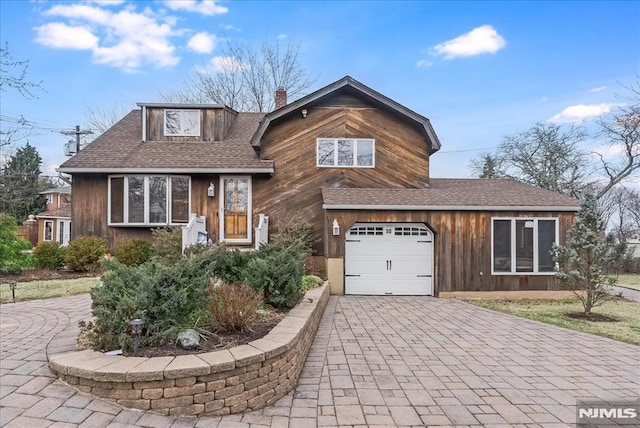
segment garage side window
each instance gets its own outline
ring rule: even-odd
[[[334,138],[317,138],[317,167],[339,167],[372,168],[375,164],[375,139]]]
[[[553,245],[558,241],[558,223],[557,218],[493,218],[492,223],[492,268],[493,274],[519,274],[523,273],[534,274],[552,274],[554,270],[554,264],[552,254]]]
[[[190,209],[190,178],[178,176],[160,176],[133,175],[129,176],[115,176],[109,177],[109,225],[115,226],[140,225],[166,225],[187,223]]]

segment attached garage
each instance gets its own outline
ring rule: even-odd
[[[355,223],[345,234],[345,294],[380,295],[433,295],[433,233],[424,223]]]

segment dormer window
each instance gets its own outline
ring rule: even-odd
[[[188,109],[164,109],[164,136],[200,136],[201,118],[200,110]]]

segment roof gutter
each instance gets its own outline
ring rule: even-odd
[[[274,174],[274,167],[264,168],[93,168],[71,167],[62,167],[55,170],[69,174],[80,173],[94,173],[117,174],[122,174],[139,173],[143,174],[154,173],[177,174],[217,173],[218,174],[258,174],[262,173],[269,174]]]
[[[521,211],[544,212],[549,211],[578,212],[579,206],[485,206],[463,205],[379,205],[357,204],[323,204],[322,208],[328,210],[386,210],[409,211]]]

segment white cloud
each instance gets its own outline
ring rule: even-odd
[[[281,34],[283,33],[279,34],[278,33],[277,39],[279,40],[283,40],[287,38],[288,36],[285,34]]]
[[[606,90],[607,88],[607,86],[598,86],[600,87],[596,87],[589,90],[589,92],[594,93],[600,92]]]
[[[446,60],[457,58],[472,56],[489,53],[495,53],[506,46],[506,40],[490,25],[483,25],[472,30],[453,39],[434,46],[430,51],[437,55],[443,55]]]
[[[84,49],[92,51],[94,62],[124,69],[126,71],[136,71],[146,65],[158,67],[168,67],[178,64],[179,58],[174,54],[175,48],[169,39],[174,36],[181,32],[174,30],[170,19],[162,20],[154,15],[148,7],[142,13],[136,12],[135,7],[128,6],[118,11],[104,9],[93,5],[79,4],[63,4],[53,6],[43,14],[47,16],[63,17],[69,19],[69,24],[59,23],[49,23],[35,28],[37,36],[36,41],[46,46],[62,49]]]
[[[230,24],[227,24],[222,26],[222,28],[225,30],[232,31],[230,30],[237,31],[241,31],[241,29],[236,27],[235,26]]]
[[[540,103],[545,103],[549,101],[549,97],[545,96],[543,96],[537,101]]]
[[[580,104],[568,107],[563,110],[549,119],[550,122],[559,123],[580,123],[588,119],[602,115],[611,111],[611,108],[615,106],[615,104],[605,103],[590,105]]]
[[[233,72],[237,71],[246,67],[246,65],[241,62],[237,59],[233,57],[227,56],[214,56],[210,61],[207,67],[198,69],[198,71],[203,72]]]
[[[428,68],[432,66],[433,64],[433,63],[426,60],[419,60],[418,62],[417,60],[416,67],[419,68]]]
[[[198,13],[209,16],[224,14],[228,12],[228,8],[223,6],[216,5],[214,0],[169,0],[164,2],[171,10],[183,10],[191,12]]]
[[[36,41],[43,45],[55,48],[61,48],[83,50],[96,48],[98,43],[98,38],[92,34],[88,28],[81,26],[71,26],[58,22],[48,23],[36,28]]]
[[[215,47],[216,35],[205,32],[199,32],[190,38],[187,44],[188,48],[198,53],[211,53]]]
[[[93,3],[97,4],[101,6],[111,6],[118,5],[122,4],[125,0],[87,0],[88,3]]]

